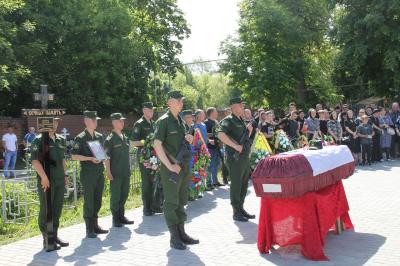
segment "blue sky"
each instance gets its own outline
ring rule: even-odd
[[[201,58],[207,60],[221,58],[224,56],[218,56],[218,50],[221,42],[229,35],[234,35],[237,29],[239,15],[237,5],[240,0],[178,0],[178,5],[184,13],[192,32],[190,37],[183,41],[183,53],[180,55],[180,59],[185,63],[191,62],[195,59]]]

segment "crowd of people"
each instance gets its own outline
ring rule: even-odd
[[[400,108],[397,102],[393,103],[391,108],[370,106],[354,111],[347,103],[326,110],[320,103],[306,111],[297,108],[296,103],[290,103],[284,116],[278,117],[274,111],[261,108],[254,112],[246,108],[240,96],[230,99],[230,107],[225,109],[223,118],[213,106],[204,110],[183,110],[183,95],[178,91],[173,91],[168,94],[168,111],[155,122],[153,121],[154,107],[151,102],[143,103],[143,116],[134,124],[132,137],[128,138],[123,132],[130,129],[124,129],[124,118],[121,113],[111,114],[113,132],[106,137],[96,131],[98,117],[96,111],[84,111],[85,129],[75,137],[71,158],[81,163],[80,181],[84,192],[84,216],[87,238],[94,238],[99,234],[109,233],[98,225],[98,215],[101,205],[104,186],[104,172],[106,172],[110,185],[111,198],[110,207],[113,217],[113,227],[119,227],[134,223],[125,216],[125,203],[128,197],[131,170],[129,164],[129,150],[132,145],[138,148],[138,159],[142,180],[143,215],[151,216],[155,213],[163,213],[171,235],[170,246],[176,249],[185,249],[186,245],[198,244],[200,240],[190,237],[185,230],[186,213],[184,207],[188,201],[203,197],[203,191],[210,191],[229,184],[231,205],[233,209],[233,220],[243,222],[256,217],[243,209],[251,170],[250,163],[251,146],[258,133],[263,135],[275,153],[286,151],[277,145],[277,133],[284,136],[291,149],[301,148],[313,142],[324,142],[347,145],[353,154],[356,162],[362,165],[383,161],[383,153],[387,161],[399,156],[400,148]],[[31,143],[32,165],[38,174],[38,190],[40,201],[39,226],[46,240],[45,206],[44,193],[52,184],[52,194],[55,236],[58,248],[69,244],[57,236],[62,207],[64,185],[68,180],[65,157],[66,147],[65,139],[56,133],[58,122],[57,118],[55,127],[50,133],[50,157],[55,162],[48,177],[43,168],[41,160],[42,136],[36,135],[33,127],[25,137],[26,144]],[[16,151],[16,138],[11,126],[2,139],[6,154],[7,169],[13,167]],[[103,160],[98,158],[91,147],[93,142],[104,148],[108,159]],[[223,178],[218,178],[221,162]]]
[[[330,141],[336,144],[340,144],[347,145],[352,152],[357,164],[364,165],[382,161],[385,159],[390,162],[391,158],[399,157],[400,135],[400,111],[398,102],[394,102],[391,108],[383,107],[378,107],[373,105],[367,106],[358,110],[352,110],[348,104],[339,105],[329,110],[323,108],[322,104],[317,104],[315,108],[311,108],[306,111],[297,108],[295,103],[289,104],[288,111],[284,117],[277,118],[273,110],[258,109],[253,119],[252,113],[248,108],[244,112],[244,118],[247,122],[252,124],[259,132],[263,133],[272,146],[274,146],[273,137],[276,130],[284,130],[293,147],[298,148],[305,144],[301,140],[305,139],[310,142],[314,140]]]

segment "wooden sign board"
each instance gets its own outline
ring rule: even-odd
[[[52,117],[38,117],[37,120],[37,126],[38,132],[42,132],[41,133],[45,132],[49,132],[50,130],[54,130],[55,127],[54,122],[54,118]]]
[[[65,114],[66,113],[66,109],[22,109],[22,114],[25,116],[61,116]]]

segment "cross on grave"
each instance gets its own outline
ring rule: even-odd
[[[64,128],[61,130],[62,134],[61,134],[67,141],[67,136],[71,135],[70,134],[66,128]]]
[[[48,101],[53,101],[54,99],[54,94],[49,94],[48,91],[48,86],[46,85],[40,85],[41,92],[39,93],[34,93],[34,101],[40,101],[41,103],[41,108],[43,109],[47,109],[48,103]]]
[[[42,148],[41,146],[39,158],[41,158],[40,162],[46,175],[51,178],[50,168],[51,168],[52,161],[50,158],[50,140],[49,131],[54,129],[54,117],[38,117],[38,131],[42,133],[41,142]],[[53,204],[51,196],[52,182],[50,180],[50,186],[46,189],[45,194],[44,200],[42,203],[45,210],[45,217],[46,225],[44,235],[44,246],[47,251],[52,251],[58,249],[58,247],[55,241],[56,236],[55,233],[53,219]],[[48,101],[52,101],[54,98],[54,94],[48,94],[47,85],[40,85],[41,93],[34,93],[34,101],[40,101],[42,110],[45,112],[47,111],[47,107]]]

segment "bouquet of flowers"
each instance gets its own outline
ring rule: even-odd
[[[190,164],[192,169],[192,175],[190,180],[189,189],[189,197],[193,199],[203,195],[206,186],[207,174],[207,169],[211,161],[211,156],[205,143],[201,135],[200,131],[196,130],[194,142],[194,147],[192,151],[194,155]]]
[[[274,133],[273,137],[274,149],[275,153],[280,153],[290,151],[294,149],[294,148],[285,132],[281,129],[279,129]]]
[[[326,135],[324,135],[323,138],[322,142],[323,146],[328,146],[335,145],[335,142],[332,136]]]
[[[262,133],[257,132],[253,145],[251,154],[250,159],[250,163],[251,169],[253,169],[254,170],[259,162],[272,154],[272,150],[268,142],[265,137]]]
[[[309,147],[310,145],[306,136],[305,135],[301,135],[298,139],[297,144],[297,146],[299,149]]]
[[[270,155],[267,151],[263,150],[256,150],[251,153],[250,162],[250,166],[252,170],[254,170],[259,162]]]
[[[152,133],[148,135],[145,141],[142,141],[144,145],[142,149],[140,150],[139,159],[139,163],[144,165],[145,168],[150,169],[151,169],[152,173],[153,174],[154,174],[159,170],[160,166],[160,162],[155,151],[153,147],[154,138],[154,134]]]

